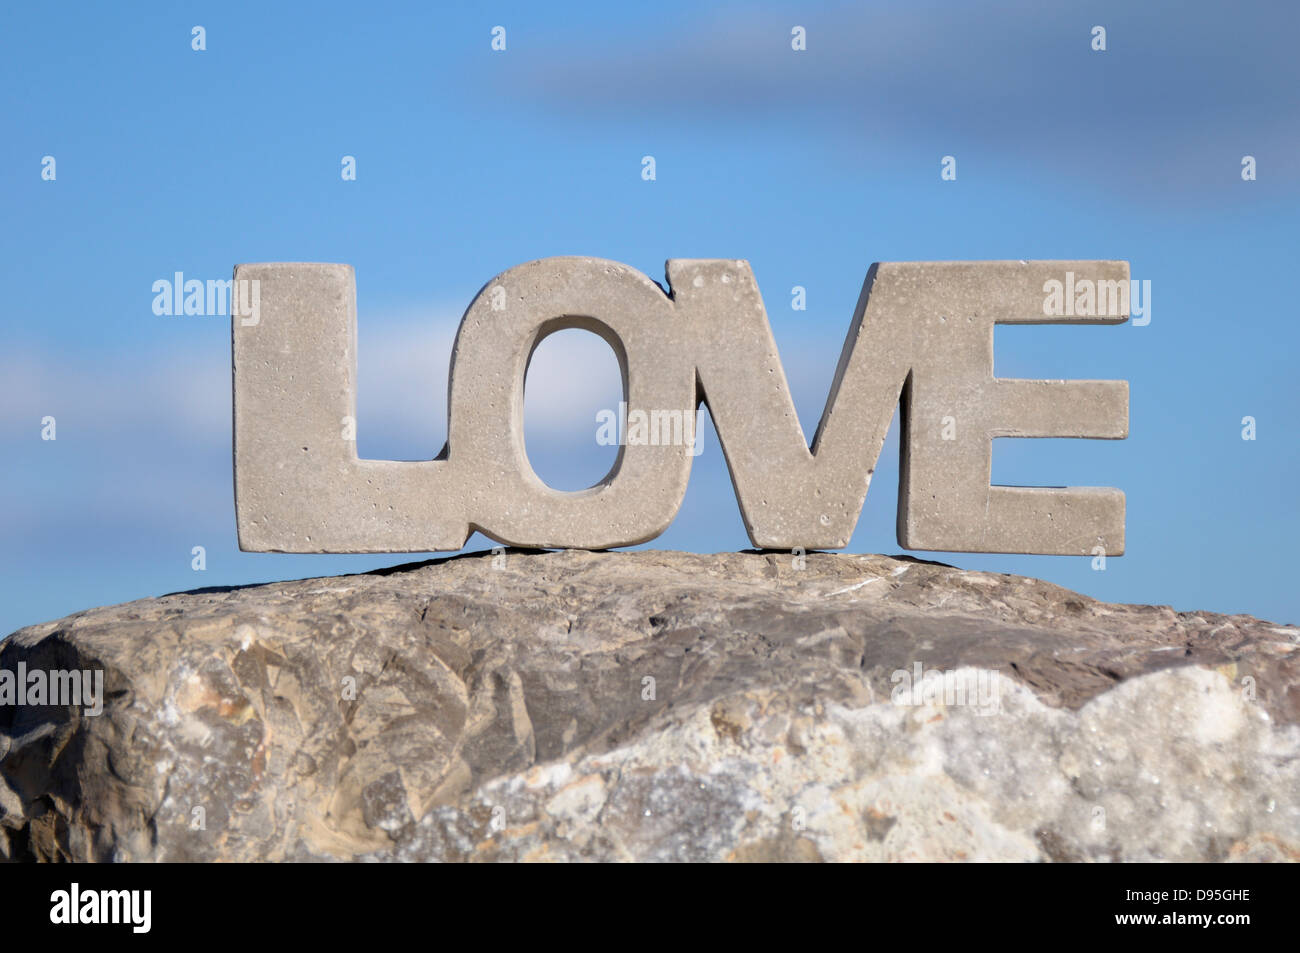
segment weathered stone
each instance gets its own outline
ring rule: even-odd
[[[417,860],[1294,860],[1300,857],[1300,629],[1240,617],[1101,603],[1045,582],[881,556],[639,553],[514,553],[466,556],[361,575],[173,595],[90,611],[19,631],[0,645],[0,667],[104,668],[108,700],[99,718],[64,708],[0,708],[0,850],[10,858],[94,860],[402,859]],[[966,698],[904,694],[918,667],[972,677]]]
[[[257,551],[325,552],[428,551],[460,549],[473,529],[508,545],[604,549],[652,540],[671,523],[685,492],[694,448],[678,436],[704,402],[717,429],[750,538],[759,548],[844,548],[852,535],[895,407],[904,404],[898,531],[900,545],[922,550],[1117,555],[1124,551],[1124,494],[1117,489],[989,486],[994,437],[1125,438],[1128,430],[1127,382],[998,379],[993,377],[993,331],[996,323],[1119,323],[1127,319],[1127,297],[1057,315],[1043,291],[1066,276],[1084,286],[1127,286],[1127,262],[923,262],[874,264],[867,275],[812,447],[802,432],[754,276],[744,260],[668,260],[669,293],[632,267],[595,258],[550,258],[514,267],[487,284],[470,305],[458,330],[450,372],[447,445],[433,461],[359,460],[355,448],[356,300],[351,267],[325,264],[239,265],[235,284],[260,288],[257,319],[233,313],[236,511],[241,549]],[[599,484],[581,492],[554,491],[533,474],[522,436],[524,379],[531,353],[548,333],[576,326],[603,336],[619,359],[629,417],[677,422],[668,440],[658,432],[622,446],[612,470]]]

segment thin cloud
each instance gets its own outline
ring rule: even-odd
[[[848,140],[907,149],[979,152],[1079,176],[1108,187],[1149,195],[1233,185],[1242,155],[1264,156],[1273,180],[1295,179],[1300,132],[1300,76],[1292,46],[1300,21],[1300,6],[1223,7],[1206,3],[1095,4],[1083,10],[1025,1],[974,5],[843,6],[810,12],[740,7],[683,17],[676,31],[649,30],[611,42],[569,42],[577,55],[555,58],[547,42],[520,49],[500,85],[544,108],[596,124],[661,120],[715,127],[724,136],[742,127],[788,122],[791,137],[800,137],[803,122],[838,128]],[[795,22],[807,29],[808,50],[797,54],[790,49],[790,31]],[[1092,28],[1106,28],[1107,51],[1091,50]],[[844,144],[825,134],[805,138],[826,148]]]

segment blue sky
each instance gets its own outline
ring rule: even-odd
[[[1131,435],[1127,441],[998,440],[994,483],[1120,486],[1128,496],[1128,553],[1097,573],[1086,558],[932,555],[957,566],[1038,576],[1106,600],[1166,604],[1300,622],[1300,588],[1295,583],[1297,428],[1295,262],[1300,203],[1300,69],[1293,51],[1300,15],[1294,5],[1178,3],[602,4],[488,4],[473,10],[387,3],[282,5],[223,3],[15,6],[0,25],[3,308],[0,395],[0,633],[91,606],[190,588],[359,571],[421,557],[247,555],[237,550],[231,491],[229,318],[155,316],[151,283],[165,277],[227,278],[238,261],[338,261],[356,266],[359,301],[359,449],[365,457],[431,457],[444,442],[447,360],[460,313],[493,274],[533,258],[583,253],[623,261],[661,281],[666,257],[739,257],[753,263],[806,433],[814,430],[863,278],[873,260],[1124,258],[1153,288],[1149,326],[999,328],[995,365],[999,376],[1129,379]],[[528,449],[536,470],[560,489],[589,484],[606,472],[613,449],[595,445],[595,412],[619,401],[615,359],[602,342],[575,330],[546,341],[528,381]],[[678,520],[650,546],[712,552],[750,546],[711,428]],[[891,431],[849,552],[896,552],[897,431]],[[940,180],[942,156],[957,157],[957,181]],[[790,50],[792,26],[806,27],[807,51]],[[792,286],[807,288],[807,311],[790,309]],[[356,156],[357,181],[341,180],[342,156]],[[1242,156],[1256,157],[1258,180],[1242,181]],[[1090,49],[1093,26],[1107,28],[1106,52]],[[656,181],[640,178],[642,155],[656,157]],[[192,26],[206,28],[206,51],[191,50]],[[57,418],[57,440],[40,439],[44,416]],[[506,51],[490,50],[495,25],[506,27]],[[1245,415],[1257,419],[1257,440],[1240,439]],[[206,571],[191,569],[193,546],[206,547]],[[57,160],[55,181],[40,177],[45,155]]]

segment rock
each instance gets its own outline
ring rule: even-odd
[[[1300,858],[1300,629],[1234,616],[1102,603],[1042,581],[879,556],[772,554],[513,552],[450,558],[359,575],[169,595],[85,612],[21,630],[0,645],[0,669],[103,669],[107,699],[98,717],[74,707],[0,707],[0,851],[11,860],[834,860],[1295,860]]]

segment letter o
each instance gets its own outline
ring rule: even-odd
[[[695,411],[697,401],[690,328],[663,290],[643,273],[614,261],[573,257],[540,259],[508,270],[487,283],[467,309],[456,338],[450,376],[448,458],[462,476],[462,490],[473,527],[504,544],[599,549],[631,545],[656,537],[672,521],[684,496],[692,459],[689,446],[680,445],[622,445],[612,469],[599,484],[584,490],[565,492],[548,487],[534,472],[526,456],[524,433],[524,382],[529,361],[538,344],[551,333],[573,327],[597,333],[610,345],[620,364],[626,403],[630,409]],[[511,290],[507,308],[494,310],[488,289],[498,285]]]

